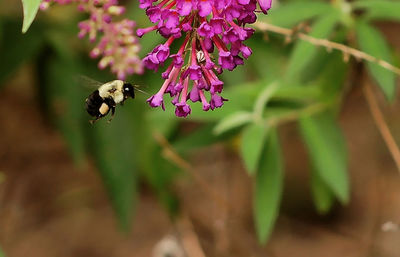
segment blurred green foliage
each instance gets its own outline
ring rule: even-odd
[[[43,13],[24,36],[18,32],[22,22],[18,18],[2,17],[0,21],[1,56],[0,77],[1,86],[23,64],[28,61],[36,65],[39,74],[37,84],[43,110],[65,137],[72,156],[78,166],[83,166],[89,155],[93,156],[122,227],[129,228],[133,215],[139,181],[146,181],[154,190],[171,214],[177,211],[178,203],[171,189],[174,179],[181,174],[178,168],[163,158],[161,148],[153,138],[154,133],[159,133],[169,140],[177,153],[187,156],[192,150],[241,137],[239,153],[250,176],[254,176],[254,219],[260,242],[265,242],[269,237],[278,214],[283,187],[283,158],[278,133],[280,125],[290,122],[297,122],[300,133],[308,149],[311,165],[311,192],[318,212],[327,214],[336,200],[345,205],[349,200],[350,189],[347,168],[346,143],[336,119],[344,93],[343,85],[354,64],[342,62],[342,53],[336,52],[332,53],[303,41],[296,41],[288,46],[283,44],[282,36],[271,33],[267,42],[259,32],[247,42],[255,54],[241,67],[232,72],[226,72],[220,76],[225,82],[224,97],[230,99],[223,108],[204,113],[197,104],[193,104],[191,118],[177,120],[170,105],[165,112],[159,109],[150,109],[145,103],[146,96],[142,95],[118,108],[113,122],[109,125],[103,120],[92,127],[87,121],[83,103],[90,91],[81,87],[75,78],[79,75],[86,75],[100,81],[107,81],[113,78],[107,72],[97,70],[95,61],[88,59],[85,47],[76,39],[78,16],[73,16],[66,22],[60,22]],[[394,61],[392,51],[384,37],[371,21],[384,20],[400,21],[400,6],[398,2],[387,0],[331,1],[287,0],[272,8],[268,16],[260,16],[259,20],[280,26],[291,28],[301,23],[309,23],[312,36],[358,47],[370,54],[390,62]],[[395,95],[395,75],[376,64],[365,63],[370,75],[391,101]],[[162,82],[160,74],[147,71],[143,76],[131,76],[129,81],[148,86],[147,91],[155,92]],[[141,27],[149,25],[147,18],[134,2],[128,7],[127,15],[134,18]],[[142,39],[143,55],[164,40],[153,32]],[[24,0],[24,6],[28,8],[24,28],[28,27],[36,9],[33,1]],[[196,129],[186,136],[180,133],[182,126],[188,122],[196,123]]]

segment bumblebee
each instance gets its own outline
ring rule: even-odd
[[[116,80],[103,84],[96,90],[91,94],[88,97],[85,102],[86,111],[95,119],[88,121],[92,124],[98,120],[104,117],[111,111],[111,117],[109,121],[110,123],[113,118],[115,113],[115,109],[117,104],[123,105],[123,104],[129,97],[133,99],[135,98],[135,87],[130,83],[120,80]]]

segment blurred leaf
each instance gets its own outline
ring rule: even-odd
[[[347,170],[347,153],[344,139],[340,129],[336,123],[332,114],[327,112],[312,116],[304,116],[299,121],[301,133],[306,144],[314,167],[321,179],[330,189],[343,204],[347,203],[349,199],[349,184]]]
[[[262,35],[264,34],[256,32],[246,43],[253,51],[254,54],[248,59],[243,67],[244,69],[244,79],[248,80],[256,80],[269,82],[276,80],[276,78],[284,74],[287,62],[286,60],[286,56],[290,46],[282,46],[282,38],[272,34],[267,43]],[[223,81],[227,81],[227,90],[230,85],[237,85],[240,80],[236,79],[235,81],[231,80],[230,74],[231,72],[227,73],[221,73]]]
[[[274,82],[272,83],[267,85],[259,95],[255,102],[254,107],[254,113],[256,118],[261,120],[263,115],[264,109],[265,109],[268,102],[274,94],[280,85],[278,82]]]
[[[5,25],[3,19],[0,19],[0,48],[2,47],[4,34],[4,29]]]
[[[220,80],[222,80],[223,81],[225,85],[233,85],[244,84],[249,81],[249,77],[250,78],[253,76],[249,74],[251,68],[245,65],[238,65],[233,71],[229,71],[229,73],[222,73],[220,76]]]
[[[6,257],[4,253],[0,247],[0,257]]]
[[[244,84],[240,84],[226,88],[223,93],[223,97],[228,99],[221,108],[218,108],[212,111],[211,110],[206,112],[202,110],[201,103],[196,103],[192,104],[192,112],[190,116],[190,120],[203,121],[219,121],[229,115],[236,112],[240,111],[249,110],[253,107],[254,103],[262,89],[263,89],[268,82],[262,81],[255,82],[251,82]]]
[[[324,63],[319,63],[321,70],[317,71],[312,82],[316,88],[318,88],[320,92],[318,99],[322,100],[322,101],[331,99],[343,94],[343,89],[346,80],[350,71],[349,66],[350,66],[349,62],[344,62],[342,53],[338,51],[325,56]]]
[[[392,64],[393,60],[391,53],[391,51],[387,42],[380,32],[369,24],[365,22],[358,22],[356,26],[357,39],[360,46],[361,50],[375,57],[386,61]],[[392,101],[395,96],[395,90],[396,74],[382,67],[375,63],[366,62],[368,69],[372,76],[378,83],[381,88],[385,94],[388,100]]]
[[[258,167],[262,153],[265,142],[265,137],[267,133],[266,129],[264,126],[254,123],[246,127],[242,133],[241,144],[241,156],[244,162],[247,171],[251,176],[255,173]]]
[[[325,95],[330,94],[343,86],[345,78],[349,70],[348,68],[351,62],[345,62],[343,54],[341,51],[334,51],[328,52],[326,48],[318,47],[317,52],[307,66],[307,68],[303,70],[300,77],[302,79],[297,83],[306,84],[314,84],[320,91],[321,95]],[[332,32],[329,39],[334,42],[346,44],[348,36],[348,29],[339,25],[333,34]]]
[[[229,131],[229,133],[225,133],[220,135],[215,135],[213,132],[215,127],[215,123],[210,123],[205,125],[186,135],[180,135],[178,139],[174,141],[173,146],[175,150],[181,153],[186,153],[191,150],[211,145],[215,143],[223,140],[230,137],[233,131]]]
[[[177,214],[178,208],[178,200],[172,190],[173,186],[172,185],[177,176],[181,174],[181,170],[177,167],[168,161],[163,157],[163,149],[157,145],[153,145],[151,152],[144,157],[150,160],[149,165],[145,172],[146,178],[148,183],[152,186],[161,202],[168,210],[171,215]]]
[[[38,65],[43,78],[40,82],[41,91],[40,96],[47,95],[47,107],[53,117],[58,128],[62,133],[65,138],[71,154],[76,164],[80,166],[85,165],[86,157],[85,137],[82,125],[82,121],[85,119],[84,112],[85,114],[84,102],[87,95],[83,95],[83,89],[76,82],[76,77],[79,72],[79,60],[69,48],[62,43],[65,42],[64,35],[51,41],[54,51],[53,55],[47,56],[41,56],[41,61]],[[46,49],[46,54],[50,54],[50,49]]]
[[[376,20],[389,20],[400,21],[400,3],[399,1],[377,0],[365,0],[361,1],[357,1],[353,3],[353,8],[358,9],[366,9],[367,11],[367,19]]]
[[[314,57],[318,50],[316,46],[308,42],[302,41],[298,41],[295,46],[289,62],[286,75],[289,80],[295,78],[302,73],[302,72]],[[312,31],[308,34],[313,37],[325,39],[330,35],[338,21],[340,16],[338,12],[336,11],[322,16],[312,25]]]
[[[148,113],[147,119],[150,124],[151,128],[155,131],[162,134],[163,135],[168,135],[172,132],[171,131],[175,130],[178,124],[179,120],[173,113],[167,112],[162,110],[162,108],[154,108],[156,109],[151,109]]]
[[[283,85],[278,88],[275,92],[272,99],[298,100],[314,100],[318,98],[321,94],[321,90],[319,87],[311,86],[302,86],[296,85],[290,84],[292,85]]]
[[[232,129],[246,124],[250,122],[253,118],[253,114],[249,112],[237,112],[230,115],[223,119],[218,123],[217,124],[213,130],[213,134],[219,135],[227,131]]]
[[[98,165],[101,176],[107,190],[121,226],[125,230],[129,230],[132,219],[136,197],[136,177],[137,161],[135,158],[134,146],[140,147],[140,144],[135,143],[135,136],[132,125],[129,119],[129,111],[119,108],[118,112],[111,124],[107,124],[105,119],[98,122],[93,126],[89,128],[90,133],[93,138],[92,146],[96,161]]]
[[[31,25],[39,9],[39,8],[41,1],[42,0],[22,0],[23,7],[24,21],[23,19],[22,33],[28,32],[27,31]]]
[[[177,214],[178,208],[178,200],[172,189],[172,184],[177,175],[181,174],[181,170],[165,159],[163,155],[163,150],[159,144],[153,139],[153,133],[159,133],[168,139],[176,130],[178,121],[172,113],[169,115],[168,113],[161,110],[153,110],[144,115],[145,120],[150,119],[148,124],[134,122],[138,126],[142,128],[143,132],[136,134],[142,139],[141,142],[137,143],[137,148],[140,153],[140,159],[142,164],[141,169],[147,181],[152,187],[156,193],[160,201],[167,209],[170,215],[174,215]],[[186,147],[196,147],[191,144],[188,145],[182,142],[182,148],[186,151]],[[175,146],[175,144],[172,144],[175,150],[179,151]],[[137,103],[142,105],[147,108],[143,103]],[[204,137],[208,139],[210,137]]]
[[[8,78],[12,73],[16,71],[18,67],[38,53],[39,49],[43,46],[43,42],[42,33],[39,32],[40,28],[33,28],[31,32],[24,35],[17,32],[19,29],[20,24],[12,22],[3,22],[2,27],[3,25],[0,47],[0,88],[3,84],[4,80]]]
[[[334,202],[334,196],[332,192],[326,184],[320,177],[318,173],[314,171],[311,175],[311,190],[315,206],[316,206],[317,211],[321,214],[325,214],[329,212]]]
[[[266,21],[274,25],[286,27],[291,28],[303,21],[311,19],[317,16],[326,14],[330,12],[335,9],[329,4],[322,2],[313,1],[305,3],[303,2],[290,2],[281,6],[277,8],[273,8],[269,11],[268,15],[263,18],[264,16],[260,17],[261,19]]]
[[[283,170],[280,149],[279,141],[276,129],[272,129],[269,133],[269,137],[262,153],[262,157],[255,181],[254,210],[254,215],[255,225],[259,241],[265,243],[268,239],[271,233],[277,217],[278,215],[281,198],[283,183]]]

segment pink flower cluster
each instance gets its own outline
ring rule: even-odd
[[[78,10],[90,14],[90,18],[79,23],[80,32],[79,33],[79,39],[88,35],[90,41],[93,42],[99,37],[97,44],[89,55],[93,58],[102,57],[98,65],[101,70],[109,66],[112,72],[116,74],[119,79],[124,80],[126,76],[135,73],[143,74],[143,66],[138,54],[140,50],[138,39],[134,33],[135,22],[131,20],[125,19],[118,21],[114,21],[112,17],[122,15],[126,9],[118,4],[118,0],[44,0],[41,4],[40,9],[45,10],[53,2],[63,5],[73,3],[78,3]],[[103,33],[101,37],[98,36],[99,32]]]
[[[165,43],[158,46],[143,59],[144,65],[149,69],[157,70],[169,60],[170,62],[162,76],[165,80],[159,91],[148,100],[150,106],[155,107],[161,106],[164,110],[164,94],[168,94],[173,98],[172,103],[176,106],[175,113],[178,117],[185,117],[191,113],[191,108],[187,101],[201,102],[204,111],[221,107],[226,100],[221,95],[224,83],[216,76],[226,69],[232,71],[237,65],[241,65],[252,53],[251,49],[242,42],[253,36],[254,30],[244,25],[256,22],[257,2],[261,12],[266,13],[271,6],[271,0],[139,0],[141,8],[145,9],[147,15],[154,26],[137,30],[137,35],[141,36],[152,31],[157,31],[167,39]],[[176,54],[170,54],[170,48],[173,42],[182,42]],[[206,98],[206,92],[210,96]],[[179,40],[182,36],[184,40]]]

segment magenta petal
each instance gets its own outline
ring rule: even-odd
[[[186,117],[191,113],[191,109],[189,105],[186,103],[178,103],[174,106],[176,106],[175,112],[176,116],[181,117]]]
[[[264,14],[267,14],[267,11],[271,8],[272,0],[257,0],[259,5],[260,5],[260,7]]]
[[[165,110],[165,106],[164,106],[162,94],[157,94],[152,96],[151,96],[147,101],[152,108],[157,107],[162,106],[162,109]]]

